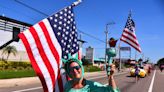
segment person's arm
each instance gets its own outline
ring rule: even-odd
[[[111,67],[110,71],[110,75],[108,77],[108,82],[110,86],[114,89],[118,88],[117,87],[114,79],[114,75],[113,77],[115,70],[115,65],[110,65],[110,69]]]

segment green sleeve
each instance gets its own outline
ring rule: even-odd
[[[111,92],[120,92],[119,88],[117,88],[113,89],[111,86],[107,86],[108,89],[106,90],[111,90]],[[107,92],[109,91],[104,91]]]
[[[77,90],[76,88],[76,90],[70,87],[72,87],[72,81],[68,81],[65,86],[64,88],[64,92],[120,92],[120,90],[118,88],[114,89],[110,86],[106,86],[101,84],[100,83],[87,80],[86,79],[86,83],[85,87],[81,88],[83,89],[79,89]]]
[[[106,86],[101,84],[97,82],[88,81],[88,83],[90,86],[91,92],[120,92],[119,88],[114,89],[110,86]]]

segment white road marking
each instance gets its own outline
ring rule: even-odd
[[[13,91],[11,92],[20,92],[29,91],[33,90],[40,89],[43,87],[37,87],[33,88],[30,88],[21,90]]]
[[[11,92],[21,92],[34,90],[43,88],[41,87],[36,87],[32,88],[25,89],[13,91]],[[88,80],[101,78],[105,77],[107,76],[100,76],[98,77],[88,78]],[[126,72],[122,73],[114,74],[117,75],[128,73]],[[109,84],[104,84],[107,85]]]
[[[152,92],[154,81],[155,76],[156,72],[156,71],[155,69],[152,79],[148,92]]]

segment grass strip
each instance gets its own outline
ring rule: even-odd
[[[37,75],[35,74],[34,70],[30,69],[32,70],[0,70],[0,79],[4,79],[17,78],[28,77],[32,77]]]

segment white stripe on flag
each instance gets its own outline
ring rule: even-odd
[[[51,39],[52,39],[52,42],[55,48],[57,49],[59,57],[63,56],[62,55],[62,52],[61,47],[57,39],[56,38],[56,37],[47,19],[44,19],[43,22],[45,25],[47,29]],[[60,61],[60,68],[62,64],[62,61]]]
[[[56,62],[57,62],[52,53],[49,46],[48,45],[46,38],[44,35],[43,31],[42,30],[38,24],[37,24],[33,26],[36,31],[38,35],[40,40],[43,47],[43,49],[46,55],[50,62],[51,66],[52,66],[55,73],[55,79],[57,79],[58,70],[58,66]]]
[[[127,42],[135,48],[139,50],[141,50],[138,46],[129,40],[123,37],[121,39],[126,42]]]
[[[34,57],[37,62],[36,62],[39,67],[39,69],[40,69],[42,73],[46,83],[48,87],[47,87],[49,91],[49,92],[53,92],[52,85],[52,81],[48,71],[42,59],[42,57],[41,57],[36,45],[35,40],[34,40],[32,35],[29,30],[26,30],[24,33],[25,36],[30,46],[32,53]]]
[[[132,39],[135,39],[135,42],[138,43],[139,43],[136,37],[135,32],[136,31],[132,32],[128,30],[130,29],[125,28],[123,32],[123,36],[124,35]],[[131,35],[132,35],[132,36],[131,37]],[[133,36],[134,36],[134,37],[133,38]]]
[[[47,19],[44,19],[43,22],[45,25],[47,29],[51,39],[53,39],[52,44],[54,45],[58,52],[59,57],[63,56],[62,55],[62,52],[61,47],[57,39],[56,38],[56,37]],[[66,77],[64,74],[63,76],[61,72],[63,71],[59,72],[61,73],[60,76],[61,74],[62,83],[64,88],[65,83],[67,82]],[[59,86],[61,86],[61,85],[57,84],[61,82],[57,82],[60,80],[56,80],[57,85],[56,83],[55,88],[56,91],[54,92],[59,92]],[[62,64],[61,58],[59,62],[60,62],[59,68],[61,68]]]
[[[124,38],[130,40],[132,40],[130,41],[137,45],[139,45],[137,40],[128,34],[124,33],[123,32],[122,38]]]
[[[136,37],[135,31],[132,32],[131,30],[130,32],[128,28],[125,28],[124,31],[128,32]]]

